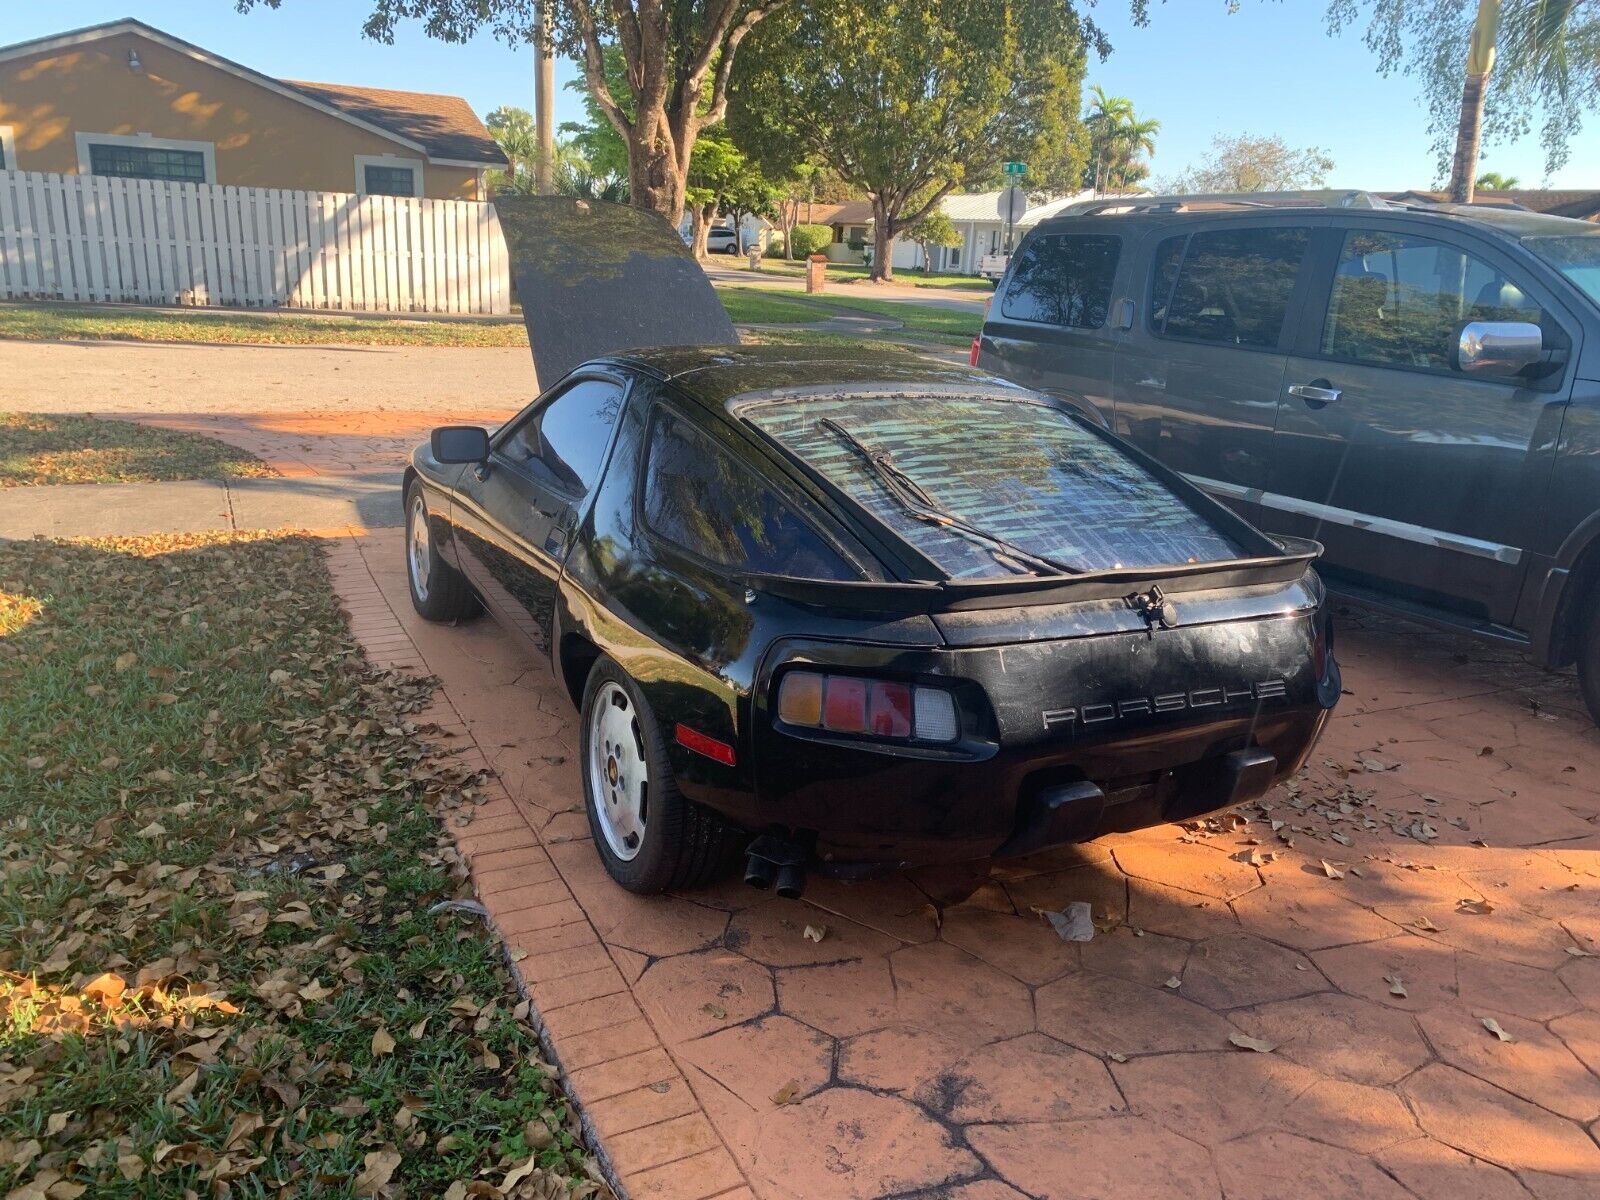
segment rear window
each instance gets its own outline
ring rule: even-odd
[[[1120,248],[1120,238],[1104,235],[1041,235],[1031,238],[1023,248],[1008,281],[1000,306],[1004,318],[1079,328],[1101,329],[1106,321]]]
[[[749,572],[809,579],[850,580],[862,578],[812,526],[773,492],[773,488],[722,450],[711,438],[668,410],[658,409],[653,423],[643,489],[646,522],[657,535],[714,564]]]
[[[1259,348],[1276,348],[1280,341],[1290,301],[1309,240],[1309,229],[1301,227],[1215,230],[1193,234],[1184,246],[1180,239],[1169,239],[1159,246],[1153,265],[1152,323],[1156,332],[1169,336]]]
[[[1112,444],[1053,407],[1038,403],[977,397],[897,394],[886,396],[833,396],[750,405],[743,416],[814,468],[953,578],[983,578],[1047,572],[1025,567],[986,540],[915,517],[842,432],[889,461],[940,509],[983,533],[1078,572],[1236,559],[1241,549],[1199,512]]]

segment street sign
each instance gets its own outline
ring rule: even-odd
[[[1003,173],[1008,176],[1015,175],[1019,176],[1025,174],[1027,170],[1027,164],[1020,162],[1006,162],[1003,166]]]
[[[1001,192],[997,200],[997,213],[1001,220],[1010,223],[1015,223],[1023,216],[1027,208],[1027,195],[1021,187],[1013,186]]]

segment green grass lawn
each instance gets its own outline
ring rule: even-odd
[[[906,334],[929,336],[935,340],[966,344],[981,330],[983,319],[981,314],[913,302],[897,301],[831,292],[819,297],[803,293],[751,287],[721,287],[718,293],[733,320],[739,324],[798,324],[825,320],[830,317],[855,313],[866,314],[898,323]]]
[[[216,312],[171,313],[136,309],[45,304],[41,305],[0,305],[0,338],[31,340],[96,340],[260,344],[351,344],[393,346],[489,347],[527,345],[526,329],[520,322],[503,324],[399,319],[371,319]]]
[[[475,783],[432,756],[408,717],[426,703],[428,685],[370,669],[348,632],[315,542],[288,536],[192,535],[91,541],[0,541],[0,1195],[65,1197],[446,1196],[497,1195],[509,1172],[528,1169],[517,1196],[593,1196],[592,1164],[507,974],[499,945],[472,915],[431,909],[463,892],[442,817],[470,811]]]
[[[827,308],[821,307],[801,293],[769,288],[741,287],[717,287],[717,293],[730,317],[737,324],[799,324],[821,321],[835,314]]]
[[[901,286],[993,292],[993,283],[978,276],[936,272],[929,274],[913,269],[895,271],[893,283]],[[862,264],[829,264],[826,270],[829,281],[844,283],[866,281],[870,270]],[[760,273],[797,277],[805,277],[805,264],[764,257]],[[718,265],[746,267],[743,259],[725,264],[719,259],[715,260]]]
[[[277,473],[250,453],[209,437],[130,422],[76,415],[0,413],[0,489],[41,484],[134,482],[271,476]]]

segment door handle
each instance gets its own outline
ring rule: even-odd
[[[1320,408],[1339,400],[1342,394],[1342,390],[1332,387],[1328,380],[1320,379],[1308,384],[1291,385],[1287,389],[1288,394],[1301,399],[1310,407]]]

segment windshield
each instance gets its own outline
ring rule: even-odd
[[[1579,288],[1594,302],[1600,303],[1600,234],[1526,238],[1523,243],[1557,269]]]
[[[1238,558],[1242,551],[1204,516],[1110,443],[1046,404],[973,397],[896,394],[889,396],[833,396],[755,404],[744,410],[745,418],[809,464],[954,578],[979,578],[1157,566]]]

